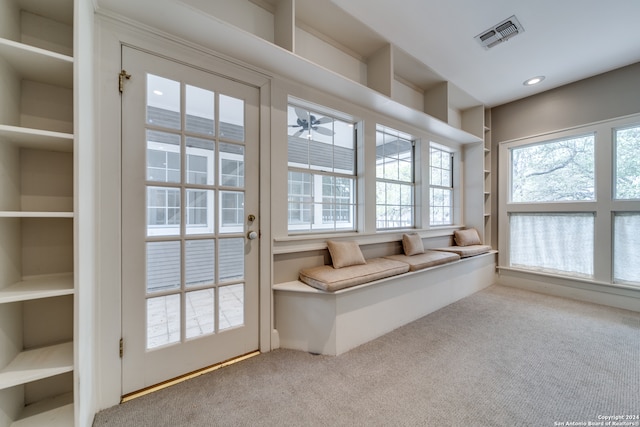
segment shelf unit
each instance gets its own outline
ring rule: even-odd
[[[0,27],[0,90],[3,94],[0,104],[0,403],[6,416],[0,420],[0,427],[41,425],[54,426],[74,426],[74,300],[75,296],[74,267],[74,175],[73,94],[74,87],[73,30],[74,0],[6,0],[0,6],[0,13],[3,17]]]
[[[483,226],[484,232],[484,240],[485,244],[493,246],[493,230],[492,225],[494,220],[492,216],[494,200],[492,185],[492,156],[491,125],[491,111],[486,109],[484,121],[485,125],[484,132],[483,156],[482,161],[484,177],[483,182],[484,205],[483,203],[484,222]]]
[[[441,76],[426,64],[401,49],[329,1],[320,8],[314,0],[249,0],[269,14],[272,19],[273,32],[256,30],[251,23],[239,22],[233,14],[226,15],[224,10],[202,7],[202,11],[226,20],[283,49],[318,66],[366,87],[400,104],[442,122],[452,128],[463,132],[454,133],[460,138],[458,142],[471,143],[479,142],[483,139],[484,105]]]
[[[264,11],[251,15],[267,17],[260,26],[253,21],[243,21],[229,9],[199,6],[201,11],[221,19],[281,48],[274,50],[274,55],[282,55],[282,51],[290,52],[290,58],[280,58],[287,61],[301,59],[300,68],[310,65],[307,74],[317,76],[316,81],[334,81],[337,88],[345,80],[368,89],[371,95],[362,97],[365,107],[385,106],[385,113],[403,111],[396,116],[423,127],[433,133],[463,144],[464,170],[463,221],[466,226],[477,228],[486,243],[491,245],[491,164],[489,120],[488,111],[482,103],[440,75],[426,64],[384,38],[334,4],[324,2],[321,9],[314,0],[249,0]],[[269,61],[267,67],[275,65]]]

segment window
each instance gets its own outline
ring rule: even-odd
[[[513,213],[510,217],[510,258],[512,266],[554,273],[564,273],[588,277],[593,276],[594,254],[594,213]]]
[[[511,188],[510,201],[515,202],[549,202],[595,200],[594,159],[594,147],[595,135],[590,135],[542,143],[511,149]]]
[[[640,245],[635,237],[640,233],[640,161],[637,156],[640,149],[640,128],[637,116],[589,125],[575,130],[558,132],[554,139],[547,136],[535,137],[505,143],[500,146],[500,157],[504,160],[499,171],[510,179],[501,182],[500,222],[505,250],[501,251],[501,264],[511,267],[589,279],[604,283],[640,286],[640,270],[636,258]],[[596,236],[611,236],[611,240],[600,238],[596,241]]]
[[[616,176],[615,185],[615,199],[640,199],[640,155],[640,127],[630,127],[632,128],[620,129],[615,131],[616,164],[615,171]]]
[[[290,233],[302,232],[356,230],[355,212],[356,200],[355,190],[356,174],[356,156],[354,124],[329,115],[310,110],[299,106],[288,105],[288,229]]]
[[[614,173],[615,177],[615,185],[614,198],[631,208],[640,198],[640,155],[640,126],[627,127],[629,128],[616,129],[614,133],[615,159]],[[614,270],[613,278],[615,283],[640,284],[640,265],[637,261],[637,255],[640,251],[640,242],[637,237],[640,233],[640,212],[614,212],[613,250]]]
[[[430,160],[429,164],[430,176],[430,191],[429,198],[430,226],[436,226],[449,225],[453,224],[453,154],[438,147],[431,143],[430,150]]]
[[[595,231],[593,205],[575,206],[576,212],[563,212],[563,205],[569,202],[595,201],[595,134],[577,136],[512,147],[510,151],[510,187],[509,198],[511,202],[529,205],[529,209],[537,212],[511,212],[509,218],[510,247],[509,245],[510,266],[547,272],[585,277],[594,277],[594,236]]]
[[[376,132],[376,219],[377,229],[386,229],[409,228],[414,226],[415,207],[414,198],[414,144],[411,137],[398,131],[378,125]]]
[[[614,232],[613,236],[614,246],[613,250],[614,256],[614,282],[619,283],[640,283],[640,263],[638,263],[637,257],[640,252],[640,241],[637,237],[640,233],[640,213],[636,212],[622,212],[614,214]]]

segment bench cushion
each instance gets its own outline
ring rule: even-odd
[[[366,264],[354,265],[337,269],[330,265],[321,266],[304,269],[300,271],[299,276],[301,281],[315,288],[325,291],[331,292],[400,274],[405,273],[409,271],[409,264],[389,259],[381,258],[374,258],[366,261]]]
[[[404,255],[394,255],[385,257],[385,258],[402,262],[409,264],[410,268],[410,271],[416,271],[427,268],[456,261],[460,259],[459,255],[455,253],[430,250],[427,250],[423,253],[410,256]]]
[[[480,245],[460,246],[454,246],[432,249],[436,251],[440,251],[451,252],[457,254],[462,258],[468,257],[485,253],[489,252],[492,248],[488,245]]]

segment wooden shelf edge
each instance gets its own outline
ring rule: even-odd
[[[4,38],[0,38],[0,48],[0,52],[2,52],[2,49],[12,49],[16,51],[20,51],[54,59],[62,62],[73,63],[74,61],[73,57],[27,44]]]
[[[4,369],[0,370],[0,389],[4,389],[38,380],[73,371],[73,365],[74,361],[73,352],[73,341],[64,343],[30,350],[26,350],[18,354]]]
[[[25,407],[22,413],[17,420],[12,423],[10,427],[34,427],[38,426],[57,427],[65,427],[74,425],[74,414],[73,393],[65,393],[65,394],[40,401],[32,404]]]
[[[66,295],[70,295],[74,293],[74,280],[73,273],[66,273],[62,274],[37,276],[23,278],[23,280],[0,290],[0,304],[31,300],[36,299],[53,297]]]
[[[0,137],[4,137],[9,141],[21,147],[30,148],[46,149],[54,151],[64,151],[69,152],[73,150],[73,134],[39,129],[28,128],[16,126],[0,124]]]
[[[46,212],[26,211],[0,211],[0,218],[74,218],[74,212],[56,212],[50,211]]]
[[[72,57],[55,52],[7,39],[0,38],[0,54],[4,59],[8,61],[22,78],[26,79],[68,88],[72,88],[73,84],[73,65],[74,61]]]

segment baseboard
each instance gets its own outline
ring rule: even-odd
[[[508,286],[545,294],[624,309],[640,312],[640,289],[633,289],[609,286],[602,284],[586,282],[582,280],[574,280],[570,278],[545,275],[539,275],[534,272],[530,272],[508,269],[499,269],[496,283],[503,286]]]

